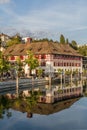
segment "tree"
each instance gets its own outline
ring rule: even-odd
[[[30,70],[34,70],[35,68],[39,66],[39,62],[37,58],[36,59],[34,55],[31,51],[27,51],[28,58],[25,60],[25,64],[26,63],[29,65],[30,69]]]
[[[1,37],[0,39],[0,52],[1,50],[1,43],[2,45]]]
[[[78,47],[78,51],[81,55],[86,56],[87,56],[87,46],[85,45]]]
[[[38,70],[38,74],[39,78],[40,78],[43,72],[43,71],[40,67]]]
[[[31,70],[35,70],[35,68],[39,66],[39,62],[37,58],[36,59],[34,55],[31,51],[27,51],[28,58],[26,60],[25,58],[25,63],[29,65],[31,72],[33,71]],[[34,83],[33,82],[34,79],[32,75],[32,87]]]
[[[69,44],[68,37],[65,42],[67,44]]]
[[[76,50],[78,49],[78,47],[76,41],[73,40],[70,45],[71,45],[72,48]]]
[[[72,88],[72,74],[73,74],[72,70],[68,70],[64,72],[66,73],[65,74],[69,76],[70,76],[70,84]]]
[[[8,47],[13,45],[14,44],[20,44],[21,42],[21,38],[19,37],[15,37],[11,38],[8,42],[7,40],[6,46]]]
[[[63,35],[61,33],[60,38],[60,43],[65,44],[65,39]]]
[[[10,67],[11,67],[9,62],[8,61],[7,57],[4,57],[1,51],[0,52],[0,69],[1,81],[3,78],[3,73],[8,71],[9,69],[10,71]]]
[[[23,67],[23,63],[20,58],[19,56],[16,60],[16,63],[18,67],[18,75],[20,78],[21,74],[22,76],[24,71]]]
[[[63,75],[62,76],[63,70],[61,69],[56,70],[58,71],[58,73],[61,77],[60,81],[61,79],[61,88],[62,90],[63,84],[62,86]]]

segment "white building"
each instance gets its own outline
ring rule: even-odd
[[[31,42],[31,45],[30,42],[26,44],[20,44],[14,45],[10,47],[9,46],[5,52],[5,55],[10,55],[9,57],[9,61],[14,62],[15,62],[15,61],[18,55],[20,57],[23,62],[27,56],[27,50],[28,50],[32,51],[37,59],[38,59],[40,66],[45,74],[51,73],[53,74],[58,72],[58,69],[61,69],[64,73],[67,70],[73,70],[71,71],[78,70],[78,72],[82,72],[82,56],[75,51],[77,50],[75,50],[68,45],[70,44],[63,44],[50,42],[44,41],[46,42]]]

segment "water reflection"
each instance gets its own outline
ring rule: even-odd
[[[0,123],[0,129],[3,130],[41,130],[54,130],[52,129],[59,130],[74,130],[79,129],[77,130],[83,129],[87,129],[87,122],[86,124],[87,116],[87,99],[86,97],[80,98],[71,99],[59,102],[52,104],[37,103],[35,98],[29,99],[30,98],[22,99],[14,99],[16,100],[5,99],[5,97],[0,97],[0,103],[3,109],[0,108],[1,111],[2,109],[1,115],[2,113],[3,118],[1,118]],[[4,98],[4,101],[1,100]]]
[[[32,97],[27,97],[26,99],[24,98],[14,99],[16,100],[9,99],[4,95],[5,96],[0,96],[0,118],[4,118],[4,113],[9,119],[12,115],[12,114],[9,110],[11,109],[22,112],[23,113],[27,112],[25,113],[27,113],[27,116],[26,114],[27,118],[32,118],[35,113],[43,115],[47,115],[55,113],[67,108],[68,108],[75,102],[80,98],[76,98],[63,101],[52,104],[48,104],[40,103],[36,102],[38,101],[38,99],[37,95],[33,94]]]
[[[86,115],[87,108],[86,110],[87,104],[87,98],[75,98],[67,100],[61,101],[56,102],[51,104],[41,103],[38,102],[38,98],[39,96],[47,94],[47,95],[50,93],[48,93],[50,89],[47,85],[40,88],[40,86],[34,89],[36,90],[32,93],[32,92],[30,89],[22,90],[19,91],[19,98],[16,99],[15,96],[15,92],[14,94],[2,95],[0,97],[0,129],[3,130],[44,130],[67,130],[77,129],[79,130],[80,128],[83,129],[87,129],[86,121],[87,119],[87,113]],[[56,86],[60,87],[60,84],[55,84],[57,85],[52,85],[51,87],[52,93],[55,89],[56,91]],[[73,86],[77,86],[78,89],[78,85],[82,85],[80,83],[76,82],[77,83],[72,83]],[[65,87],[69,87],[70,83],[66,83]],[[26,96],[25,94],[26,92]]]

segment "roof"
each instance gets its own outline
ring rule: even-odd
[[[72,48],[71,48],[69,44],[63,44],[51,42],[46,41],[44,42],[35,42],[23,44],[19,44],[13,45],[7,48],[5,52],[3,53],[6,55],[16,55],[14,56],[21,55],[27,55],[27,50],[29,50],[33,52],[35,54],[61,54],[68,55],[81,56],[77,51]]]

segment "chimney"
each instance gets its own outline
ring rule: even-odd
[[[30,43],[32,42],[32,38],[27,38],[27,42]]]

